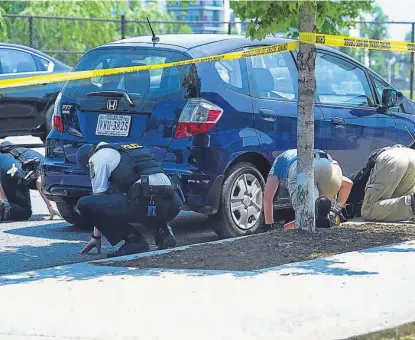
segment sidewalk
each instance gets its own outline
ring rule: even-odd
[[[342,339],[415,321],[415,272],[413,268],[415,261],[415,240],[397,245],[375,248],[262,270],[248,272],[181,270],[140,270],[118,267],[106,267],[83,263],[0,277],[0,339],[158,339],[202,340],[238,339]]]

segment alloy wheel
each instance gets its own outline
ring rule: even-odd
[[[245,173],[237,178],[234,183],[230,194],[231,204],[230,203],[231,214],[234,222],[240,229],[247,230],[253,227],[260,217],[262,211],[263,201],[263,190],[258,179],[253,174]]]

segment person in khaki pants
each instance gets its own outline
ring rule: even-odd
[[[322,196],[327,201],[333,201],[328,203],[330,211],[331,205],[335,205],[334,209],[340,212],[346,202],[352,187],[353,183],[349,178],[343,176],[342,171],[337,161],[333,160],[330,155],[320,150],[314,150],[314,175],[315,179],[314,190],[314,196],[317,202],[321,201]],[[265,187],[264,198],[264,206],[265,224],[270,225],[274,224],[273,207],[274,196],[277,192],[280,185],[285,182],[290,195],[292,206],[295,211],[302,203],[298,198],[296,193],[297,189],[297,149],[292,149],[284,152],[277,157],[274,162],[268,176]],[[295,226],[295,220],[284,225],[284,229],[293,229]],[[316,218],[316,227],[324,227],[319,224],[319,218]],[[323,213],[325,216],[329,211]],[[316,215],[319,215],[317,208]]]
[[[362,217],[367,221],[373,221],[394,222],[414,219],[415,203],[414,195],[415,193],[415,150],[406,147],[402,145],[394,145],[394,146],[376,150],[370,157],[366,168],[370,170],[370,174],[365,187],[365,191],[361,211]]]

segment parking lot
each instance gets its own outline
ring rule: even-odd
[[[47,209],[38,192],[32,190],[31,195],[32,199],[33,215],[29,221],[23,222],[0,223],[0,250],[2,257],[0,264],[0,274],[8,274],[71,263],[81,262],[104,257],[107,251],[112,248],[104,239],[103,241],[102,255],[97,255],[94,249],[89,255],[80,255],[79,252],[85,243],[90,239],[89,235],[90,231],[77,229],[62,220],[55,219],[50,222]],[[178,242],[178,246],[209,241],[219,239],[209,226],[204,215],[184,212],[180,214],[172,224]],[[41,143],[38,138],[26,137],[6,138],[14,143],[25,144],[37,144]],[[154,241],[150,230],[143,228],[143,232],[151,247],[155,249]],[[43,153],[42,149],[35,150]]]

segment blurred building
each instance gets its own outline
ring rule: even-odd
[[[233,19],[232,17],[229,0],[198,0],[194,2],[191,2],[187,8],[183,8],[180,4],[175,2],[166,4],[167,11],[177,20],[200,21],[203,23],[193,24],[190,25],[194,33],[213,33],[228,32],[228,25],[222,22],[227,22]],[[212,21],[221,22],[223,23],[211,23]]]

